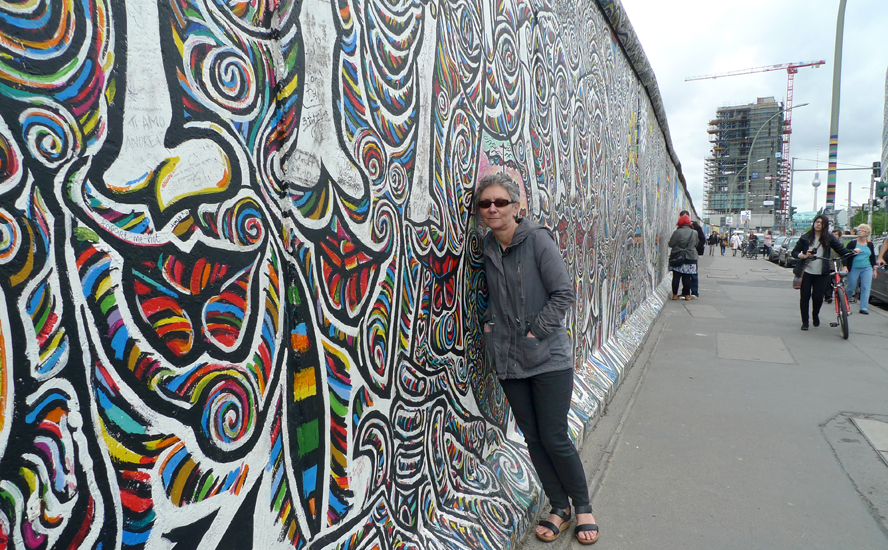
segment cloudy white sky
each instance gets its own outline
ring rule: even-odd
[[[785,100],[788,74],[784,70],[688,82],[684,78],[770,65],[823,60],[827,63],[817,68],[803,68],[795,75],[793,104],[810,104],[793,111],[791,149],[797,170],[815,168],[819,150],[821,188],[818,193],[818,208],[824,206],[826,194],[831,99],[838,0],[686,0],[678,3],[659,0],[621,0],[657,77],[670,128],[671,136],[697,211],[702,216],[704,159],[711,153],[707,125],[720,106],[753,103],[759,97],[774,96],[780,103]],[[888,0],[847,0],[843,45],[838,152],[839,169],[851,165],[868,166],[881,159],[888,49]],[[848,183],[852,183],[852,202],[864,202],[868,196],[871,170],[861,171],[839,171],[837,175],[836,208],[848,206]],[[813,172],[794,173],[793,205],[803,212],[814,207]]]

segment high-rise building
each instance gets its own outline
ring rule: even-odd
[[[731,218],[733,227],[739,226],[740,213],[747,204],[751,214],[749,228],[770,229],[782,224],[777,215],[781,200],[786,200],[781,191],[782,154],[784,135],[784,113],[781,105],[773,97],[757,98],[756,103],[718,108],[715,119],[710,121],[708,131],[712,145],[711,156],[705,160],[704,198],[703,203],[704,218],[709,218],[709,223],[719,226],[725,225],[725,218]]]

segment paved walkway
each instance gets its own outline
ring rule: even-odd
[[[842,340],[839,329],[829,327],[832,306],[824,304],[821,327],[801,332],[797,292],[791,288],[792,272],[765,261],[727,255],[701,258],[700,300],[668,302],[614,399],[585,444],[582,454],[602,535],[595,549],[846,549],[888,549],[888,431],[888,315],[883,308],[871,307],[869,316],[852,315],[850,340]],[[522,550],[581,548],[569,535],[547,545],[530,535],[523,541]]]

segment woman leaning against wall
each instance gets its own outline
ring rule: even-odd
[[[551,231],[532,221],[518,217],[520,194],[517,183],[502,172],[482,178],[476,192],[476,210],[490,231],[484,238],[483,251],[486,278],[490,299],[483,320],[484,344],[529,450],[530,456],[547,497],[552,505],[550,516],[536,527],[536,537],[545,542],[555,541],[571,522],[571,503],[578,518],[574,536],[580,544],[594,544],[598,538],[598,528],[593,517],[584,470],[577,451],[568,435],[568,417],[574,381],[572,345],[562,321],[575,299],[574,287]]]

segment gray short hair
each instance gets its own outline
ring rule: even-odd
[[[474,194],[473,204],[477,212],[477,204],[483,191],[490,186],[497,185],[505,189],[510,196],[510,200],[520,203],[520,190],[518,184],[507,174],[503,172],[497,172],[483,177],[479,182]]]
[[[862,230],[866,231],[870,234],[872,234],[872,230],[871,226],[865,223],[862,223],[856,228],[858,232]]]

